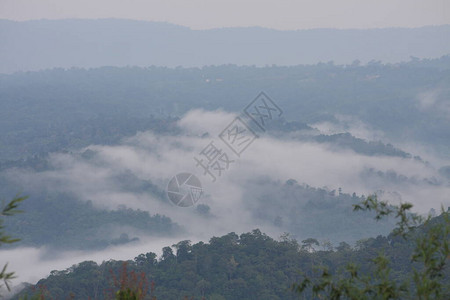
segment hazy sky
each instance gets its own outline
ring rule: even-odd
[[[164,21],[190,27],[196,29],[243,26],[260,26],[281,29],[298,29],[332,27],[337,28],[410,27],[417,27],[427,25],[450,24],[450,0],[444,0],[0,0],[0,18],[16,20],[76,18],[122,18],[155,21]]]

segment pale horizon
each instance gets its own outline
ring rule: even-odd
[[[433,27],[450,26],[450,22],[442,24],[436,24],[413,26],[409,27],[403,26],[373,27],[366,28],[350,27],[346,28],[326,27],[303,28],[301,29],[281,29],[262,26],[258,25],[250,26],[228,26],[222,27],[200,28],[193,28],[182,24],[178,24],[170,22],[162,21],[143,20],[122,18],[108,17],[103,18],[57,18],[53,19],[45,18],[35,19],[21,20],[17,20],[2,18],[0,18],[0,21],[8,21],[21,23],[28,22],[51,21],[87,21],[85,20],[94,21],[110,20],[127,21],[132,21],[150,23],[157,23],[183,27],[191,30],[198,31],[210,30],[231,29],[257,28],[278,31],[296,31],[319,30],[373,30],[396,29],[416,29],[428,27]]]
[[[237,1],[207,0],[193,0],[188,2],[179,0],[152,1],[135,0],[124,3],[118,0],[77,1],[69,0],[56,1],[48,0],[43,0],[38,3],[31,0],[0,0],[0,19],[15,21],[78,19],[120,19],[155,22],[163,22],[183,26],[194,30],[243,27],[258,27],[281,30],[297,30],[331,28],[338,29],[418,28],[418,27],[446,25],[450,24],[450,4],[444,0],[431,0],[365,1],[345,0],[338,3],[330,0],[322,0],[312,3],[306,0],[296,1],[290,0],[264,1],[246,0]]]

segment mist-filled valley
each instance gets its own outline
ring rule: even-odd
[[[0,257],[17,276],[8,281],[13,291],[0,291],[12,299],[19,299],[44,287],[40,295],[49,299],[123,299],[109,290],[113,281],[142,283],[136,274],[145,274],[152,285],[139,299],[299,299],[292,287],[303,276],[316,276],[313,265],[327,265],[333,274],[349,262],[359,262],[365,275],[373,270],[366,263],[382,250],[392,261],[394,280],[403,280],[417,265],[409,263],[409,257],[415,253],[413,243],[395,235],[407,217],[430,216],[430,223],[419,224],[413,237],[427,234],[430,224],[446,224],[450,199],[450,56],[429,52],[438,48],[428,45],[419,49],[424,55],[403,60],[408,51],[392,54],[393,60],[360,60],[350,52],[339,61],[319,62],[297,65],[286,57],[286,65],[262,64],[263,54],[252,62],[244,55],[238,58],[249,62],[192,67],[166,63],[172,53],[153,66],[113,66],[114,56],[87,66],[58,63],[66,58],[49,56],[26,70],[13,73],[20,64],[3,61],[0,66],[5,73],[0,75],[0,194],[4,202],[23,196],[17,214],[2,213],[1,230],[21,241],[1,244]],[[383,217],[394,213],[382,205],[369,208],[368,199],[396,205],[412,203],[414,213],[404,215],[404,220]],[[189,191],[181,189],[180,174],[189,174],[198,179],[202,186],[191,183]],[[9,27],[32,26],[0,21],[0,36],[14,33]],[[438,28],[410,29],[409,39],[427,30],[448,31],[447,25]],[[14,48],[5,43],[2,53],[16,61]],[[442,268],[444,287],[450,278],[448,266]],[[189,30],[162,24],[158,32],[169,26],[175,32]],[[217,160],[207,168],[202,164],[213,155]],[[281,32],[259,33],[268,39]],[[188,31],[203,43],[202,33]],[[386,40],[392,40],[392,35],[376,32]],[[39,28],[38,32],[53,35],[54,31]],[[219,33],[235,38],[231,29]],[[444,299],[449,295],[448,288],[443,295],[431,299]],[[173,194],[184,197],[175,204]],[[172,191],[174,179],[180,191]],[[187,194],[193,203],[183,203]],[[316,299],[312,291],[305,299]],[[355,205],[367,204],[355,212]],[[122,278],[131,269],[130,278]]]

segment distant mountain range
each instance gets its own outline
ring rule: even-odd
[[[287,65],[310,64],[333,61],[337,64],[349,64],[356,60],[366,63],[372,61],[393,62],[408,61],[411,57],[428,58],[438,57],[450,53],[450,25],[424,27],[411,29],[399,28],[357,30],[318,29],[291,31],[282,31],[255,27],[249,28],[229,28],[206,30],[192,30],[186,27],[163,23],[115,19],[88,20],[83,18],[71,20],[42,20],[18,22],[5,20],[0,20],[0,73],[7,73],[59,67],[67,68],[74,67],[124,66],[148,66],[152,65],[173,67],[180,66],[189,67],[196,66],[230,64],[245,65]]]

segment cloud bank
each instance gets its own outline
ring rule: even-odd
[[[45,188],[74,193],[83,201],[91,200],[96,207],[114,209],[122,205],[168,216],[175,222],[185,227],[186,232],[174,239],[146,238],[135,244],[111,248],[97,252],[65,252],[56,257],[44,257],[49,250],[45,248],[38,249],[28,248],[0,251],[1,255],[20,276],[15,282],[27,281],[34,282],[54,269],[63,269],[83,260],[129,259],[143,252],[158,252],[163,247],[184,239],[208,241],[211,236],[225,234],[233,231],[239,233],[257,228],[277,238],[282,232],[279,228],[254,218],[246,206],[244,196],[248,197],[252,181],[261,178],[283,183],[290,179],[316,187],[326,187],[331,190],[341,188],[343,192],[368,195],[381,190],[385,192],[381,196],[390,201],[407,201],[413,203],[419,212],[427,212],[431,208],[439,209],[442,203],[446,208],[449,204],[450,185],[447,179],[439,175],[438,166],[412,159],[383,156],[364,156],[348,150],[332,150],[328,145],[291,139],[288,135],[271,136],[264,133],[250,145],[240,157],[235,156],[217,136],[234,118],[236,114],[220,111],[193,110],[188,113],[177,123],[184,133],[179,135],[158,135],[151,132],[143,132],[123,140],[121,144],[112,146],[92,145],[76,153],[52,154],[50,160],[53,169],[42,172],[34,172],[23,170],[9,170],[9,176],[29,187],[31,191]],[[196,175],[201,181],[204,189],[204,195],[198,203],[210,206],[210,215],[200,215],[195,207],[183,208],[174,206],[166,199],[160,199],[147,193],[138,193],[125,187],[119,179],[121,174],[131,174],[141,180],[149,180],[164,190],[169,180],[179,172],[189,172]],[[212,141],[235,160],[214,182],[197,166],[194,157]],[[368,128],[362,127],[360,131],[367,135]]]

